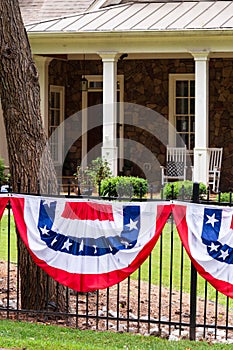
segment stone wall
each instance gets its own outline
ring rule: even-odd
[[[159,165],[165,163],[165,156],[167,140],[167,124],[161,121],[168,118],[168,91],[169,73],[195,73],[194,59],[156,59],[154,60],[124,60],[118,62],[118,74],[124,74],[124,103],[135,104],[146,107],[143,113],[135,112],[131,118],[126,118],[128,122],[124,127],[124,138],[135,142],[136,147],[125,149],[127,157],[137,154],[137,164],[128,164],[132,174],[142,176],[145,169],[143,167],[147,162],[140,144],[151,151],[156,160],[152,166],[153,180],[156,184],[160,184],[160,170]],[[227,59],[210,59],[210,102],[209,106],[210,126],[210,147],[224,147],[221,187],[223,191],[232,186],[233,168],[232,170],[233,157],[233,60]],[[49,74],[49,83],[56,85],[65,85],[65,95],[66,107],[65,114],[66,118],[81,111],[81,103],[80,80],[84,70],[83,61],[65,61],[53,60],[50,65]],[[67,162],[70,174],[81,161],[81,139],[79,138],[72,146],[67,157]],[[86,61],[85,66],[86,74],[102,75],[102,61],[95,61]],[[70,126],[67,137],[75,138],[77,125]],[[148,112],[150,108],[149,117],[145,118]]]
[[[233,59],[211,59],[209,72],[210,76],[210,105],[209,116],[210,138],[210,147],[223,147],[223,157],[221,179],[220,187],[223,192],[233,188]]]

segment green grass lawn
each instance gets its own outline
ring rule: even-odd
[[[3,215],[3,216],[0,222],[0,260],[6,261],[10,260],[8,261],[15,263],[17,262],[17,239],[15,229],[15,225],[13,216],[11,214],[10,221],[10,233],[8,236],[8,215]],[[8,257],[8,244],[9,246],[10,250],[9,260]]]
[[[216,350],[227,350],[231,345],[218,344],[210,345],[204,342],[178,341],[173,342],[150,336],[148,337],[126,333],[123,334],[110,332],[84,331],[58,326],[6,320],[2,320],[0,323],[0,347],[13,349],[42,350],[58,350],[63,349],[70,350],[74,349],[91,350],[104,350],[102,349],[113,350],[119,349],[128,350],[145,350],[149,349],[158,350],[203,350],[207,349]]]

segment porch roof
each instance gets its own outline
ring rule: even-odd
[[[105,6],[95,10],[72,15],[68,15],[54,19],[39,21],[25,26],[28,33],[84,33],[97,32],[101,33],[112,32],[135,32],[140,31],[159,32],[166,31],[170,32],[179,31],[196,31],[200,30],[211,31],[227,31],[233,29],[233,1],[207,1],[142,1],[126,2],[111,6],[112,2],[105,3]]]
[[[49,20],[53,18],[57,18],[63,16],[71,15],[79,13],[86,11],[93,2],[93,0],[71,0],[67,1],[63,0],[19,0],[20,8],[24,23],[27,24],[36,22],[40,21]]]

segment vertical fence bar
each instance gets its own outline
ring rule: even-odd
[[[159,258],[160,256],[159,267],[159,300],[159,304],[158,321],[158,327],[160,333],[161,331],[161,321],[162,297],[162,278],[163,272],[162,274],[163,260],[163,234],[161,234],[160,237],[160,251]]]
[[[107,290],[107,296],[106,294],[107,299],[107,303],[106,301],[107,306],[106,304],[107,309],[107,313],[106,326],[107,331],[109,328],[109,301],[110,291],[108,286]]]
[[[17,235],[17,274],[16,279],[17,283],[16,287],[16,291],[17,309],[17,321],[19,318],[19,313],[21,309],[20,306],[20,258],[19,260],[20,252],[19,238]],[[15,226],[15,234],[17,234],[17,230]]]
[[[119,330],[119,323],[120,311],[119,306],[120,308],[120,285],[118,282],[117,287],[117,325],[116,327],[118,332]]]
[[[193,264],[191,262],[191,276],[190,295],[190,336],[189,334],[190,340],[195,340],[196,338],[196,317],[197,297],[197,272]],[[198,204],[199,200],[199,183],[194,183],[193,186],[193,202]]]
[[[206,335],[206,328],[207,312],[207,295],[208,297],[207,288],[207,282],[205,279],[205,287],[204,302],[204,316],[203,327],[204,325],[203,334],[204,339]]]
[[[227,341],[228,335],[228,331],[229,317],[229,298],[227,295],[226,306],[226,334],[225,338]]]
[[[140,300],[141,294],[140,295],[141,291],[141,265],[138,269],[138,312],[137,316],[138,320],[137,325],[137,330],[139,334],[140,328],[140,304],[141,298]]]
[[[7,243],[8,241],[7,248],[7,318],[9,318],[9,310],[10,292],[10,245],[11,239],[10,234],[11,236],[10,216],[11,216],[10,209],[10,202],[8,202],[7,207],[8,222],[8,226],[7,233],[8,231]]]
[[[149,270],[148,274],[149,272],[148,287],[148,329],[147,327],[148,333],[150,333],[150,319],[151,309],[150,311],[151,307],[151,279],[152,267],[151,269],[152,261],[152,255],[150,252],[148,264],[149,264]]]
[[[129,321],[130,305],[130,276],[128,277],[127,292],[127,332],[129,332]]]
[[[184,249],[182,243],[181,244],[181,257],[180,264],[181,262],[180,269],[180,302],[179,307],[180,307],[179,324],[180,322],[179,329],[179,335],[181,335],[182,327],[181,328],[182,319],[183,301],[183,282],[184,264]]]
[[[218,291],[216,290],[215,305],[215,313],[214,322],[215,338],[215,340],[217,336],[217,332],[218,318]]]
[[[97,290],[96,293],[96,330],[100,329],[99,328],[99,290]]]
[[[171,328],[172,310],[172,303],[173,285],[173,261],[174,243],[174,227],[173,216],[171,216],[171,225],[170,248],[170,270],[169,289],[169,335],[171,332]]]

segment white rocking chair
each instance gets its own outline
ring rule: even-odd
[[[223,148],[210,148],[208,149],[209,155],[209,174],[208,185],[212,187],[212,191],[216,193],[217,192],[219,191],[219,187],[221,171],[222,158]]]
[[[162,166],[160,167],[161,169],[161,182],[162,186],[166,183],[170,181],[178,181],[178,180],[182,181],[186,180],[186,171],[187,167],[186,164],[187,148],[185,147],[173,147],[167,146],[166,161],[166,167]]]

